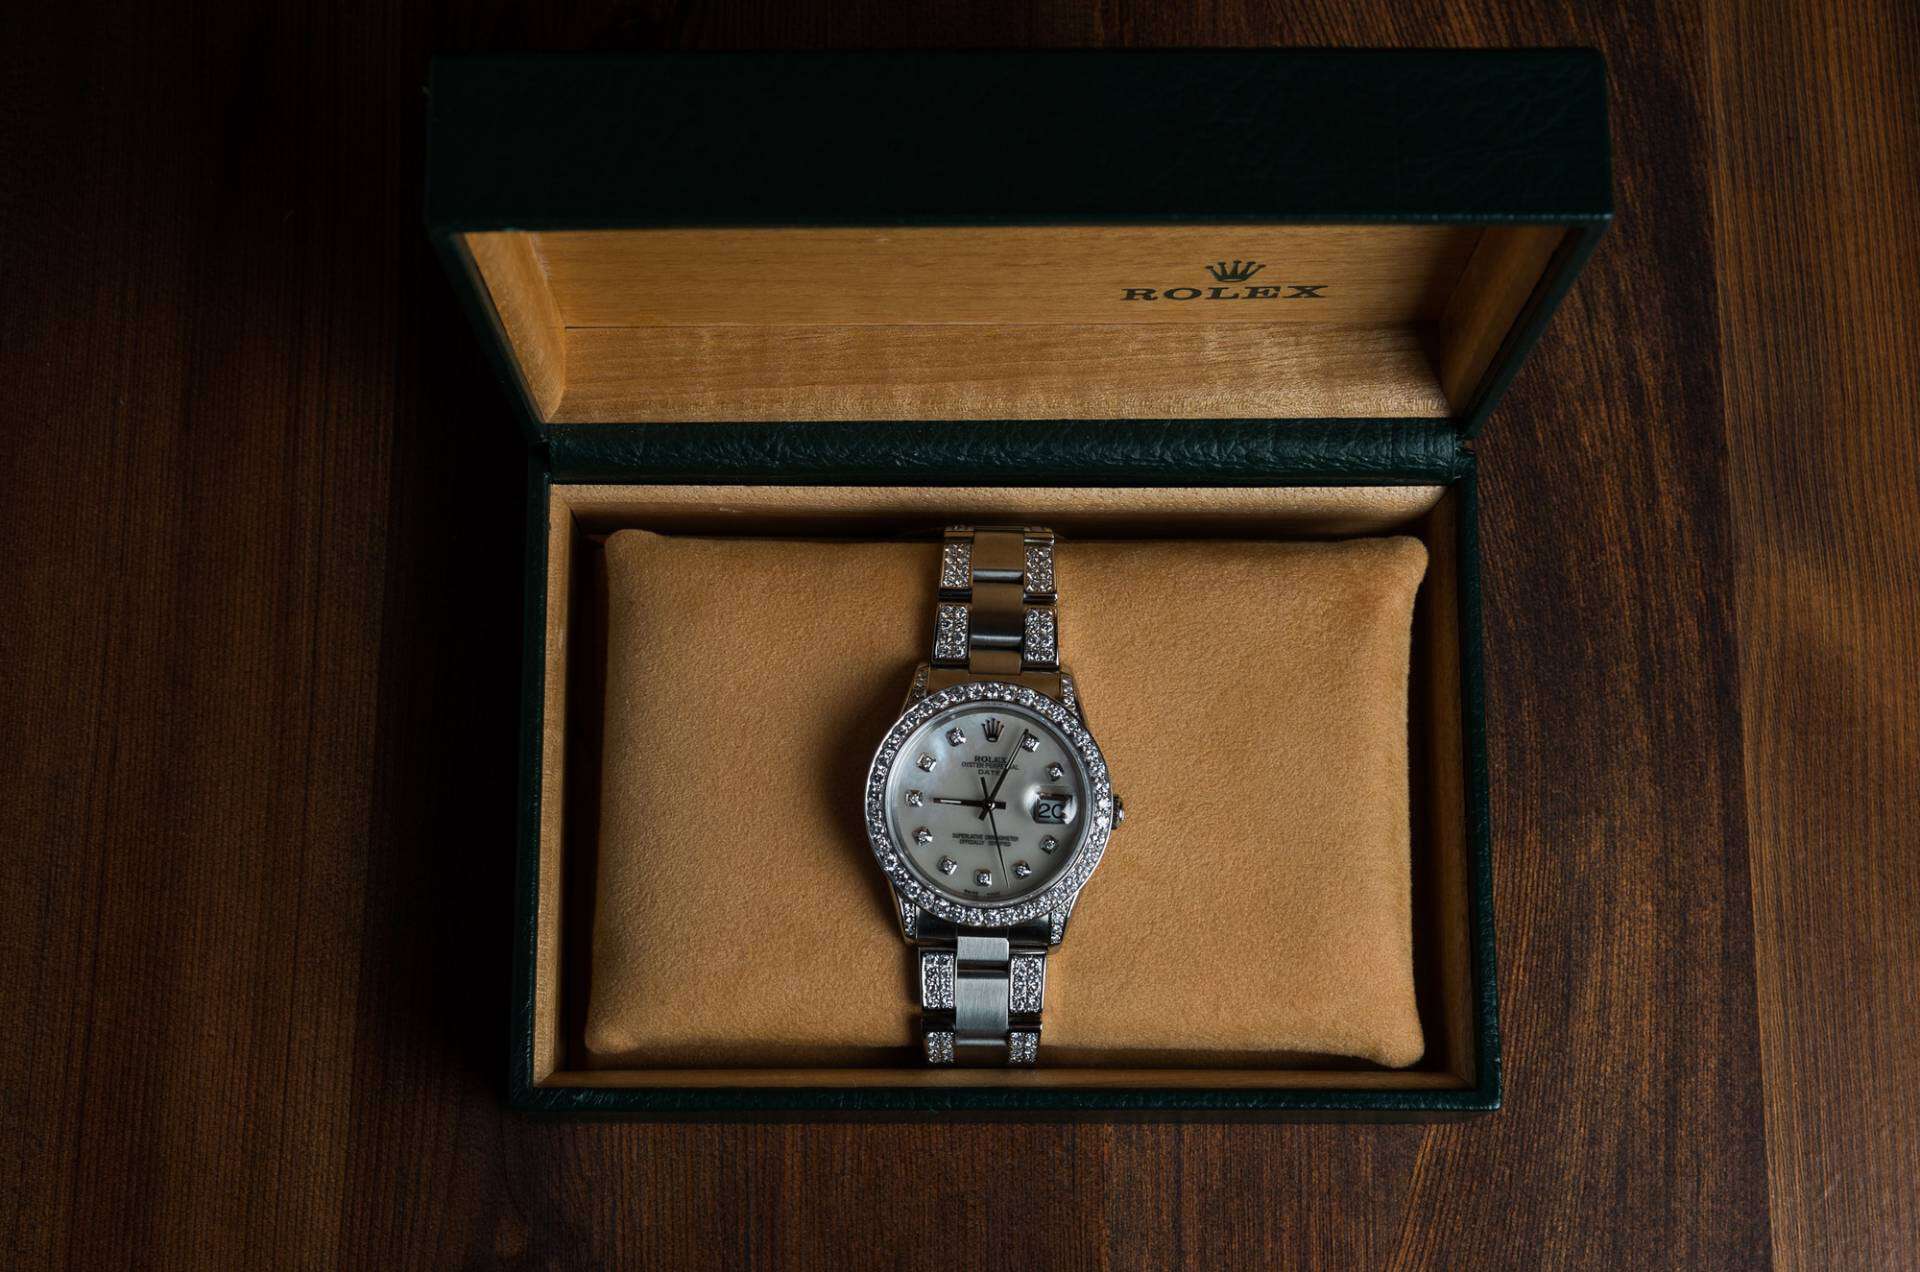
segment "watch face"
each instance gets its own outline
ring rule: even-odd
[[[912,896],[998,912],[972,921],[1010,922],[1057,885],[1082,882],[1111,826],[1111,802],[1104,762],[1083,728],[1058,703],[1018,686],[975,684],[941,691],[911,709],[883,744],[869,786],[869,821],[883,865]],[[946,905],[928,904],[927,908],[946,914]]]

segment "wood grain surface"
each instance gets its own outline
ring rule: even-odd
[[[1920,730],[1920,248],[1920,11],[1892,0],[1806,14],[1713,15],[1711,77],[1721,158],[1715,172],[1717,287],[1735,561],[1735,600],[1772,1226],[1779,1264],[1795,1268],[1920,1266]],[[1740,109],[1753,100],[1779,103],[1766,112]]]
[[[29,6],[8,12],[0,93],[0,382],[5,388],[0,738],[4,738],[0,1220],[8,1266],[1327,1267],[1908,1267],[1920,1261],[1920,842],[1911,821],[1920,781],[1916,230],[1920,34],[1911,5],[1875,0],[1813,12],[1699,0],[1628,13],[1536,2],[1031,6],[590,4],[573,8],[354,0],[344,5]],[[533,1121],[501,1109],[517,673],[520,459],[509,423],[417,228],[424,57],[461,48],[1595,44],[1611,61],[1620,219],[1481,441],[1507,1108],[1486,1120],[1435,1126],[1052,1124],[626,1125]]]

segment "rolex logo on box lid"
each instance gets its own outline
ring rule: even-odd
[[[1252,284],[1250,280],[1267,268],[1265,262],[1235,258],[1218,260],[1203,267],[1214,282],[1214,286],[1132,287],[1123,289],[1123,301],[1145,301],[1326,299],[1324,292],[1331,284],[1275,283]]]
[[[1254,261],[1243,262],[1237,259],[1230,264],[1224,261],[1206,266],[1207,270],[1217,282],[1226,283],[1245,282],[1265,267],[1263,263]]]

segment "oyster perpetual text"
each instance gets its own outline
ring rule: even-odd
[[[929,1063],[1033,1065],[1038,1055],[1048,953],[1061,943],[1074,904],[1124,815],[1102,754],[1087,727],[1077,688],[1062,662],[1052,531],[1028,527],[954,527],[942,543],[931,661],[917,668],[902,713],[876,749],[865,787],[865,821],[871,848],[891,887],[899,920],[917,961],[922,1047]]]

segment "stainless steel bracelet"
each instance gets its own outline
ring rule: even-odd
[[[1024,672],[1054,672],[1059,668],[1060,636],[1054,582],[1054,535],[1046,529],[1009,527],[954,527],[947,530],[943,544],[931,661],[936,668],[964,668],[975,675],[1016,676]]]
[[[1031,1065],[1037,1059],[1045,985],[1047,935],[1044,927],[1004,929],[956,929],[929,915],[921,918],[916,934],[923,1043],[927,1061],[937,1064]]]
[[[980,678],[1020,680],[1061,698],[1060,634],[1054,578],[1054,536],[1050,530],[1028,527],[952,527],[943,540],[930,675],[936,680]],[[911,926],[918,962],[923,1044],[929,1063],[1031,1065],[1037,1060],[1050,933],[1046,925],[1007,929],[958,928],[922,911]]]

